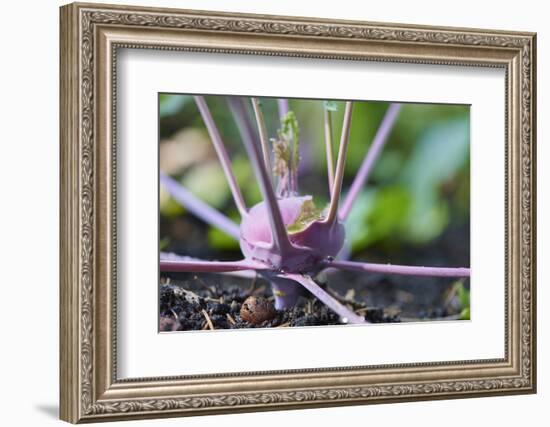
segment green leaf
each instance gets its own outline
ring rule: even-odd
[[[230,190],[222,169],[216,161],[210,161],[195,165],[183,178],[183,185],[196,196],[206,203],[218,209],[222,208],[225,204],[230,194]]]
[[[470,308],[466,308],[462,310],[459,316],[459,319],[462,320],[470,320]]]
[[[370,189],[360,192],[355,201],[348,217],[345,223],[346,237],[353,253],[361,250],[368,246],[369,242],[369,231],[366,219],[372,209],[373,202],[376,195],[376,190]]]
[[[214,227],[208,227],[208,239],[209,245],[213,248],[220,250],[239,250],[239,242],[233,237],[218,229]]]
[[[207,234],[208,242],[211,247],[217,250],[224,251],[236,251],[240,250],[240,246],[239,241],[232,236],[227,234],[223,231],[213,226],[209,226]],[[226,214],[233,221],[238,224],[241,219],[238,210],[234,209],[230,209]]]
[[[164,117],[172,115],[177,113],[182,110],[183,106],[188,102],[190,96],[182,95],[177,95],[161,94],[159,98],[159,113],[160,117]]]
[[[403,173],[403,177],[416,191],[429,186],[435,186],[439,183],[447,180],[457,173],[461,166],[465,164],[469,156],[469,121],[464,119],[442,122],[431,128],[421,136]]]
[[[470,107],[466,105],[440,104],[403,104],[399,118],[395,124],[394,135],[404,135],[403,144],[413,147],[426,131],[426,125],[433,125],[437,123],[458,120],[468,120],[469,116]]]
[[[377,192],[373,207],[367,218],[367,223],[371,230],[371,241],[381,240],[391,235],[400,232],[408,213],[411,202],[410,195],[406,188],[399,186],[389,186],[383,188]]]
[[[369,144],[371,144],[390,103],[382,102],[357,102],[354,104],[352,125],[350,132],[350,141],[346,161],[346,175],[354,175],[360,166],[367,152]],[[336,135],[341,135],[341,124],[343,120],[343,114],[339,110],[338,115],[341,117],[335,117],[334,123],[338,124],[334,130]],[[392,147],[390,139],[389,147]],[[385,156],[383,152],[381,157]]]
[[[461,308],[469,308],[470,306],[470,294],[469,290],[465,287],[462,281],[459,281],[457,285],[457,293],[459,301]]]
[[[413,201],[406,229],[406,238],[412,242],[420,244],[431,240],[437,237],[442,233],[449,222],[450,214],[449,207],[447,202],[439,199],[433,190],[427,188],[423,194],[412,193],[412,199]]]
[[[252,206],[262,201],[262,196],[256,181],[254,175],[250,162],[247,156],[243,154],[238,154],[233,158],[232,165],[235,176],[238,184],[248,205]]]
[[[360,193],[346,222],[346,234],[350,240],[351,247],[354,252],[362,250],[372,244],[392,236],[397,235],[402,232],[408,218],[408,214],[411,204],[411,200],[410,195],[405,187],[398,185],[384,187],[380,189],[369,189]]]
[[[161,251],[165,250],[168,246],[170,242],[170,238],[166,236],[162,238],[161,238],[159,242],[159,250]]]
[[[160,186],[159,197],[159,205],[160,213],[165,216],[171,218],[179,216],[185,213],[186,211],[184,207],[174,199],[170,195],[162,186]]]
[[[463,280],[457,280],[453,285],[453,290],[457,297],[461,312],[459,316],[460,320],[470,320],[470,291],[466,287]]]
[[[469,122],[468,117],[440,122],[422,134],[414,148],[410,159],[408,160],[400,178],[403,183],[409,188],[412,196],[413,203],[407,229],[407,238],[417,243],[423,243],[439,236],[449,222],[450,216],[450,209],[448,201],[441,196],[439,189],[444,183],[456,175],[467,164],[469,156]]]
[[[404,156],[402,150],[392,149],[388,147],[385,147],[381,156],[377,160],[372,170],[369,181],[382,183],[395,181],[395,177],[399,176],[403,166]]]

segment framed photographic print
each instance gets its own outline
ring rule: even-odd
[[[536,186],[535,181],[535,33],[449,28],[72,3],[61,8],[61,419],[82,422],[525,393],[536,392],[535,277]]]

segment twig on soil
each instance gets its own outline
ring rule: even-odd
[[[237,324],[236,323],[236,322],[233,318],[228,312],[226,315],[226,316],[229,322],[233,325]]]
[[[215,329],[211,319],[206,310],[202,309],[201,312],[205,318],[208,326],[211,330],[213,330]]]
[[[285,322],[287,323],[284,323],[278,326],[275,327],[277,328],[281,328],[288,327],[290,326],[290,322]]]

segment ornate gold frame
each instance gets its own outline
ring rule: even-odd
[[[61,7],[61,117],[60,122],[61,150],[60,325],[61,418],[72,423],[94,421],[375,403],[535,392],[536,377],[535,304],[535,199],[535,33],[526,33],[283,17],[90,4],[73,4]],[[165,378],[152,378],[121,381],[116,378],[115,299],[116,261],[115,198],[116,194],[115,115],[116,52],[119,47],[179,50],[399,62],[500,67],[506,70],[506,177],[506,335],[504,359],[366,367],[302,370]]]

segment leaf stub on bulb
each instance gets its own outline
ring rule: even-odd
[[[289,234],[294,234],[302,231],[308,227],[312,222],[322,219],[322,214],[324,210],[317,208],[312,198],[304,201],[301,208],[299,215],[293,223],[287,226],[287,230]]]

